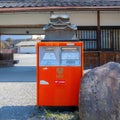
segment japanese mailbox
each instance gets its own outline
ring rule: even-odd
[[[82,42],[40,42],[38,43],[37,44],[37,105],[40,106],[78,106],[78,101],[79,91],[81,79],[83,75],[83,46]]]

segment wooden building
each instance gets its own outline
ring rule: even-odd
[[[105,63],[109,61],[113,61],[120,62],[120,0],[4,0],[0,0],[0,34],[26,34],[37,35],[44,34],[43,27],[43,26],[49,22],[49,17],[50,19],[51,14],[69,14],[71,23],[73,23],[77,25],[77,33],[79,40],[83,41],[84,43],[85,55],[85,67],[88,68],[98,66]]]
[[[34,53],[35,55],[36,51],[36,47],[37,41],[30,40],[32,41],[28,40],[30,41],[21,41],[20,43],[16,44],[17,50],[18,48],[18,53],[25,54],[33,54]]]
[[[13,49],[11,49],[9,43],[8,45],[6,41],[0,41],[0,67],[3,67],[10,66],[8,67],[13,66],[14,62],[13,57]]]

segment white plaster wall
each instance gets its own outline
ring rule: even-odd
[[[101,24],[101,26],[120,26],[120,11],[102,11],[100,12],[101,20],[100,18]]]
[[[62,11],[64,12],[53,12],[56,14],[67,14],[71,17],[70,18],[71,23],[73,23],[79,26],[93,26],[97,25],[97,12],[95,11],[70,11],[72,12],[68,11],[70,12],[66,11]]]
[[[79,26],[96,26],[97,24],[97,12],[95,11],[82,11],[78,12],[72,12],[70,15],[70,21],[75,24]]]
[[[47,24],[49,22],[50,14],[52,13],[48,12],[19,12],[17,13],[0,13],[0,26],[6,26],[11,25],[9,26],[16,25],[34,25]],[[60,14],[68,14],[70,17],[70,21],[78,26],[97,26],[97,12],[95,11],[58,11],[53,13]],[[100,22],[101,26],[120,26],[120,11],[100,11]],[[3,34],[26,34],[27,29],[29,32],[29,34],[44,34],[44,30],[43,32],[42,28],[14,28],[0,28],[0,33]]]
[[[47,24],[49,21],[50,16],[50,12],[44,12],[42,13],[38,12],[34,13],[36,12],[33,12],[29,13],[4,13],[0,14],[0,25],[28,25]],[[70,21],[75,24],[78,25],[89,25],[87,26],[91,25],[89,26],[93,25],[97,25],[97,21],[96,12],[90,11],[80,11],[82,12],[76,11],[72,11],[70,12],[55,12],[53,13],[62,14],[69,14],[70,18]]]
[[[49,22],[49,20],[50,14],[46,13],[4,13],[0,14],[0,25],[29,25],[34,24],[32,25],[39,24],[45,24]]]
[[[24,13],[0,13],[0,25],[32,25],[45,24],[49,22],[50,14],[50,12],[31,12],[27,13],[23,12]],[[62,14],[67,14],[71,17],[70,18],[71,23],[73,23],[80,26],[93,26],[97,25],[97,12],[95,11],[72,11],[70,12],[64,11],[60,12],[55,12],[53,13]],[[120,11],[101,11],[100,13],[101,19],[100,18],[101,22],[101,25],[120,25]]]

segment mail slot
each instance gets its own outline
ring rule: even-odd
[[[83,46],[82,42],[40,42],[38,43],[37,44],[37,105],[40,106],[78,106],[78,101],[79,91],[81,79],[83,75]]]

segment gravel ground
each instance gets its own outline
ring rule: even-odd
[[[46,120],[45,116],[45,111],[42,109],[38,109],[35,104],[36,104],[36,79],[36,65],[35,54],[15,54],[14,57],[15,60],[19,60],[19,63],[14,66],[15,67],[4,68],[0,68],[0,120]],[[70,117],[71,113],[69,113],[67,115],[68,119]],[[50,115],[55,115],[54,113],[52,114],[50,112]],[[65,116],[63,112],[62,117]],[[50,119],[47,120],[55,120],[50,118]],[[85,73],[89,71],[88,69]],[[65,118],[61,119],[59,120],[65,120],[63,119]],[[74,113],[72,113],[73,114],[74,117]],[[77,119],[72,119],[75,120]],[[59,114],[58,115],[59,117]]]
[[[35,55],[33,54],[15,54],[14,57],[16,58],[13,58],[19,60],[19,63],[14,66],[15,67],[4,68],[0,68],[0,120],[28,120],[30,116],[32,116],[36,111],[36,105],[35,107],[36,98],[35,77]]]

